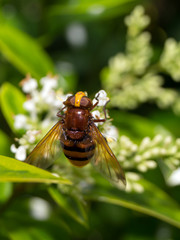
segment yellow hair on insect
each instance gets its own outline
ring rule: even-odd
[[[81,91],[80,91],[76,93],[75,96],[75,107],[79,107],[80,105],[81,100],[84,95],[85,97],[85,93]]]

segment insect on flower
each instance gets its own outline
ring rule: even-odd
[[[54,159],[55,155],[58,151],[62,150],[64,154],[74,166],[82,167],[91,162],[94,167],[101,173],[111,182],[117,184],[121,186],[126,184],[125,176],[122,169],[107,142],[96,126],[95,122],[106,122],[106,114],[105,107],[108,102],[108,100],[104,106],[104,111],[105,119],[94,119],[90,111],[97,106],[99,101],[97,95],[96,98],[97,102],[93,105],[91,99],[86,96],[84,92],[78,92],[73,96],[68,97],[64,103],[65,107],[64,107],[56,114],[60,119],[50,130],[44,137],[35,147],[28,157],[26,158],[25,162],[36,166],[44,169],[50,166]],[[61,147],[57,147],[59,143]]]

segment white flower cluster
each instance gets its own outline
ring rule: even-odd
[[[138,145],[133,143],[128,137],[124,136],[120,137],[114,150],[116,153],[117,158],[121,163],[122,166],[126,169],[135,169],[140,172],[146,172],[147,170],[155,168],[157,165],[157,160],[162,159],[168,167],[172,170],[176,169],[180,164],[180,139],[173,140],[171,136],[164,137],[161,135],[156,135],[152,140],[148,137],[144,138],[140,144]]]
[[[145,15],[145,12],[143,7],[139,5],[140,6],[136,6],[136,7],[131,15],[126,17],[125,19],[125,23],[128,27],[128,35],[133,37],[138,35],[140,33],[148,26],[150,22],[150,18],[149,17]]]
[[[171,38],[166,40],[165,45],[163,52],[161,56],[161,62],[160,60],[161,65],[165,72],[169,73],[174,80],[176,81],[180,81],[180,43],[178,42],[174,39]]]
[[[142,6],[137,6],[130,15],[125,18],[125,22],[128,28],[127,35],[127,39],[125,53],[119,53],[117,54],[109,60],[109,66],[104,69],[102,73],[102,82],[104,89],[110,92],[111,101],[111,105],[116,107],[128,109],[134,109],[140,104],[149,101],[153,101],[161,108],[173,107],[172,108],[176,114],[180,114],[180,98],[179,94],[176,90],[165,88],[163,88],[164,80],[158,73],[163,71],[169,73],[174,80],[179,81],[180,79],[180,44],[173,39],[168,39],[166,42],[165,47],[159,61],[155,66],[150,64],[153,53],[153,49],[150,43],[151,35],[143,30],[149,25],[150,21],[149,17],[144,14],[144,10]]]
[[[139,174],[132,172],[127,172],[126,174],[126,178],[127,182],[126,191],[129,192],[134,191],[138,193],[142,193],[144,191],[144,187],[139,183],[139,181],[141,178]]]
[[[92,115],[94,118],[95,119],[105,119],[105,114],[103,110],[104,106],[108,103],[110,99],[107,97],[107,93],[103,90],[100,90],[99,92],[95,94],[95,97],[92,102],[93,102],[93,106],[97,101],[98,98],[98,104],[96,108],[97,110],[92,111]],[[118,136],[118,131],[116,127],[112,125],[111,120],[108,120],[108,119],[103,123],[94,123],[101,128],[99,129],[102,130],[103,134],[106,138],[108,142],[110,142],[117,141],[119,134]],[[106,112],[106,117],[109,118],[107,111]],[[102,129],[101,127],[102,125]]]
[[[11,147],[11,151],[15,154],[16,159],[24,161],[27,155],[27,153],[31,151],[34,146],[40,139],[52,126],[57,120],[56,114],[58,110],[63,107],[63,101],[70,95],[64,95],[62,91],[58,90],[58,79],[53,76],[49,76],[43,77],[40,81],[40,86],[38,86],[38,81],[28,75],[21,83],[23,92],[27,95],[27,100],[25,101],[23,106],[27,113],[26,115],[21,114],[15,115],[14,127],[17,129],[23,129],[27,131],[20,139],[16,139],[19,145],[17,148],[14,143]]]

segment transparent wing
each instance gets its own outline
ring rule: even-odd
[[[59,140],[61,135],[62,129],[62,125],[61,121],[58,121],[49,131],[43,138],[35,147],[26,159],[25,162],[36,166],[44,169],[48,168],[53,162],[56,154],[57,154],[58,150],[60,153],[60,142]]]
[[[107,142],[94,123],[93,122],[90,128],[90,134],[92,137],[96,145],[95,152],[95,153],[91,161],[92,165],[103,175],[112,183],[122,188],[126,185],[126,181],[124,173],[120,165],[112,151],[107,143]]]

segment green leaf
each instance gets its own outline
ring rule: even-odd
[[[10,140],[6,134],[2,131],[0,129],[0,155],[8,155],[10,151]]]
[[[7,236],[7,240],[11,239],[12,240],[22,240],[26,239],[31,240],[43,240],[58,239],[69,240],[69,232],[64,227],[62,223],[63,219],[61,219],[61,217],[56,215],[45,220],[40,221],[33,218],[30,214],[29,203],[25,200],[27,200],[27,198],[23,198],[21,197],[17,199],[18,204],[13,204],[9,206],[8,210],[1,215],[0,222],[1,230],[0,235],[0,239],[5,240],[5,236]],[[1,237],[2,232],[4,236],[1,239]]]
[[[28,240],[41,239],[39,240],[43,239],[42,240],[44,239],[49,240],[53,240],[53,239],[46,231],[46,229],[42,230],[44,229],[31,228],[30,232],[29,230],[27,235],[27,229],[20,229],[13,232],[9,233],[10,238],[13,240],[24,240],[24,239]]]
[[[25,96],[23,95],[19,89],[9,83],[5,82],[1,88],[1,92],[0,99],[2,112],[12,130],[16,130],[14,128],[14,116],[21,113],[22,115],[25,111],[23,107],[23,104],[25,100]]]
[[[54,73],[54,69],[52,61],[42,48],[36,41],[26,34],[19,30],[9,25],[1,23],[0,34],[0,49],[2,52],[7,58],[17,69],[24,74],[30,73],[33,77],[40,78],[46,75],[50,72]]]
[[[86,195],[86,199],[94,200],[111,204],[119,205],[145,214],[152,216],[173,225],[180,228],[180,208],[178,204],[172,199],[163,191],[159,188],[149,182],[142,179],[138,182],[144,187],[144,192],[142,193],[130,192],[130,193],[116,190],[106,186],[106,187],[98,185],[94,191]]]
[[[110,116],[113,120],[113,124],[117,126],[118,127],[120,131],[120,135],[126,134],[124,135],[126,135],[134,140],[136,140],[140,141],[145,137],[149,136],[151,138],[158,134],[165,135],[163,136],[172,135],[171,132],[162,125],[156,122],[137,115],[135,114],[125,112],[118,110],[110,110]]]
[[[51,173],[42,169],[36,167],[20,161],[15,159],[3,156],[0,156],[0,182],[32,182],[51,183],[70,184],[72,183],[67,179],[63,179],[65,178],[55,176]]]
[[[7,182],[3,183],[0,182],[0,202],[6,202],[4,201],[8,200],[12,193],[13,188],[12,187],[12,183]]]
[[[110,17],[119,15],[123,14],[128,11],[136,4],[141,1],[135,0],[110,0],[112,1],[104,0],[95,0],[91,1],[79,0],[80,1],[70,2],[66,2],[62,4],[57,4],[51,7],[50,10],[50,16],[55,16],[76,17],[81,17],[81,19],[85,20],[101,18],[110,18]]]
[[[86,227],[88,226],[87,221],[87,213],[86,213],[84,204],[75,196],[68,196],[64,194],[61,194],[61,192],[53,187],[49,187],[49,192],[51,196],[58,205],[73,219],[79,223]]]

